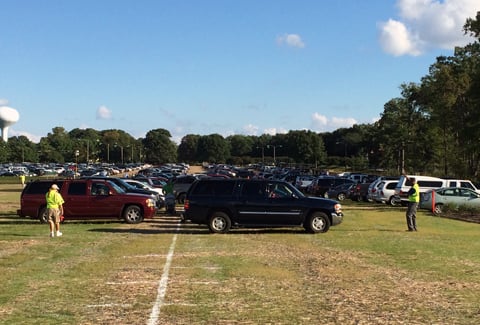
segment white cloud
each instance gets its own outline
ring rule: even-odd
[[[452,49],[456,46],[462,46],[472,41],[472,38],[464,35],[462,29],[467,18],[475,17],[476,13],[479,8],[478,0],[397,0],[397,6],[400,19],[397,20],[393,19],[378,24],[380,45],[385,52],[396,56],[405,55],[419,55],[433,48]]]
[[[359,123],[353,118],[345,118],[333,117],[330,119],[325,116],[315,112],[312,116],[311,129],[316,132],[326,132],[335,130],[344,127],[347,128]]]
[[[24,131],[16,131],[13,129],[11,129],[9,133],[9,137],[12,136],[24,136],[28,138],[31,141],[35,143],[39,143],[41,138],[44,136],[42,136],[34,135],[28,132]]]
[[[112,114],[111,110],[107,108],[108,107],[102,105],[97,109],[96,118],[100,120],[102,120],[107,119],[107,120],[112,118]]]
[[[268,134],[273,136],[277,134],[285,134],[289,131],[283,128],[266,128],[268,129],[264,129],[263,134]]]
[[[382,23],[380,27],[381,31],[379,37],[380,43],[384,51],[395,56],[399,56],[403,55],[408,54],[416,56],[421,54],[421,51],[419,49],[419,44],[414,40],[412,35],[407,29],[405,25],[401,22],[390,19],[387,23]]]
[[[296,34],[283,34],[285,35],[278,36],[277,39],[277,44],[281,45],[285,45],[290,47],[303,48],[305,47],[305,43],[302,40],[300,35]]]
[[[258,133],[259,127],[251,124],[250,124],[243,126],[243,130],[246,135],[251,135],[256,136]]]

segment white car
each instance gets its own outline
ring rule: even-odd
[[[398,182],[397,180],[384,180],[379,183],[377,188],[375,192],[374,199],[376,202],[383,203],[387,203],[390,205],[394,206],[400,204],[400,202],[395,196],[395,188]]]
[[[133,186],[136,188],[148,190],[157,192],[163,199],[164,197],[164,195],[163,190],[164,189],[151,186],[143,182],[141,182],[137,180],[127,178],[123,178],[124,181],[132,186]]]

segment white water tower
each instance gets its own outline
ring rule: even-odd
[[[2,130],[2,137],[5,142],[9,141],[8,140],[8,130],[9,126],[16,123],[19,119],[19,115],[18,111],[12,108],[5,106],[0,106],[0,127]]]

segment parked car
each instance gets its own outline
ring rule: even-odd
[[[339,201],[343,201],[344,200],[350,196],[351,188],[356,185],[355,184],[345,183],[347,184],[342,184],[332,188],[325,192],[324,197],[327,198],[335,199]]]
[[[179,204],[183,204],[186,196],[186,194],[193,182],[199,179],[201,177],[199,176],[187,175],[183,175],[175,178],[173,182],[174,186],[173,186],[175,197],[177,201]],[[224,176],[226,175],[221,175]]]
[[[342,222],[344,216],[339,201],[321,198],[307,197],[291,184],[284,181],[266,180],[224,179],[204,178],[194,182],[187,193],[184,205],[184,220],[199,224],[207,225],[212,233],[227,233],[231,227],[282,227],[301,226],[311,233],[327,232],[329,228]]]
[[[134,193],[148,195],[154,200],[155,200],[157,208],[162,208],[165,202],[164,198],[156,191],[148,189],[135,187],[129,184],[123,179],[117,177],[101,176],[86,176],[81,179],[107,179],[111,181],[128,193]]]
[[[367,194],[367,200],[370,202],[375,201],[375,197],[377,196],[378,187],[382,181],[389,180],[393,180],[398,182],[399,178],[398,176],[379,176],[371,183],[370,183]]]
[[[358,202],[363,201],[367,202],[368,200],[368,189],[370,185],[370,183],[365,182],[367,183],[358,183],[351,187],[350,196],[351,199]]]
[[[298,189],[303,192],[305,192],[307,188],[312,182],[315,178],[315,176],[311,175],[300,175],[296,177],[294,185]]]
[[[399,205],[400,201],[395,197],[395,188],[398,181],[396,180],[384,180],[379,183],[376,192],[375,190],[375,195],[373,196],[373,200],[379,203],[387,203],[392,206]]]
[[[480,208],[480,194],[469,188],[449,187],[428,191],[423,195],[421,197],[420,208],[430,210],[435,214],[441,214],[444,210],[445,205],[448,205],[453,208],[464,207]]]
[[[412,183],[409,179],[414,178],[419,186],[420,195],[430,190],[445,187],[446,181],[440,178],[420,175],[408,175],[408,179],[406,175],[402,175],[399,179],[395,188],[395,193],[396,199],[401,201],[405,205],[408,201],[408,192],[412,185]]]
[[[343,184],[355,184],[355,181],[350,179],[332,176],[319,176],[313,180],[311,184],[307,188],[307,193],[312,195],[319,196],[323,197],[326,191],[331,188]]]
[[[133,179],[129,178],[126,178],[121,180],[125,181],[124,182],[133,187],[137,189],[143,190],[149,192],[156,192],[157,194],[157,207],[160,208],[164,206],[165,204],[165,196],[163,190],[163,188],[154,187],[147,184],[138,180]]]
[[[478,193],[480,193],[480,191],[470,180],[448,179],[439,178],[427,176],[419,175],[408,175],[408,178],[415,178],[419,187],[421,195],[429,190],[438,189],[438,188],[447,187],[469,188]],[[395,190],[397,198],[398,196],[405,204],[408,200],[408,191],[412,185],[405,175],[402,175],[399,180]]]
[[[47,213],[45,195],[48,190],[54,183],[58,185],[60,189],[59,191],[64,199],[64,216],[65,220],[79,219],[119,219],[131,224],[141,222],[146,218],[152,218],[156,212],[155,201],[149,196],[144,194],[132,193],[126,192],[109,179],[93,179],[51,180],[38,180],[27,183],[21,194],[20,201],[20,209],[16,211],[18,216],[37,218],[42,222],[47,222]]]

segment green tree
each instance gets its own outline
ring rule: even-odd
[[[170,132],[164,129],[156,129],[148,132],[143,140],[143,145],[145,149],[146,153],[146,158],[147,162],[154,164],[162,164],[167,163],[176,162],[177,158],[177,147],[175,143],[171,140],[171,136]]]
[[[30,141],[27,137],[22,135],[17,137],[10,137],[8,143],[7,141],[6,148],[8,153],[6,157],[8,162],[20,163],[23,162],[38,162],[38,157],[37,148],[35,144]]]
[[[200,135],[188,134],[182,138],[181,142],[178,147],[178,151],[177,153],[179,161],[185,162],[191,164],[198,161],[197,156],[197,148]]]
[[[48,133],[47,136],[41,139],[40,154],[41,159],[46,162],[54,162],[63,163],[67,161],[71,162],[75,161],[75,150],[73,147],[73,143],[68,133],[63,127],[56,127],[52,129],[52,133]]]
[[[197,154],[198,159],[203,162],[218,163],[225,163],[230,156],[230,150],[228,142],[219,134],[209,134],[211,135],[201,136],[198,141]]]
[[[289,157],[297,164],[308,164],[316,166],[325,162],[326,154],[322,137],[318,134],[312,131],[302,130],[298,130],[296,131],[289,131],[285,137],[285,141],[286,151]]]
[[[233,156],[242,157],[240,156],[250,155],[252,151],[253,141],[251,137],[243,135],[231,135],[226,138],[230,145],[231,155]]]

